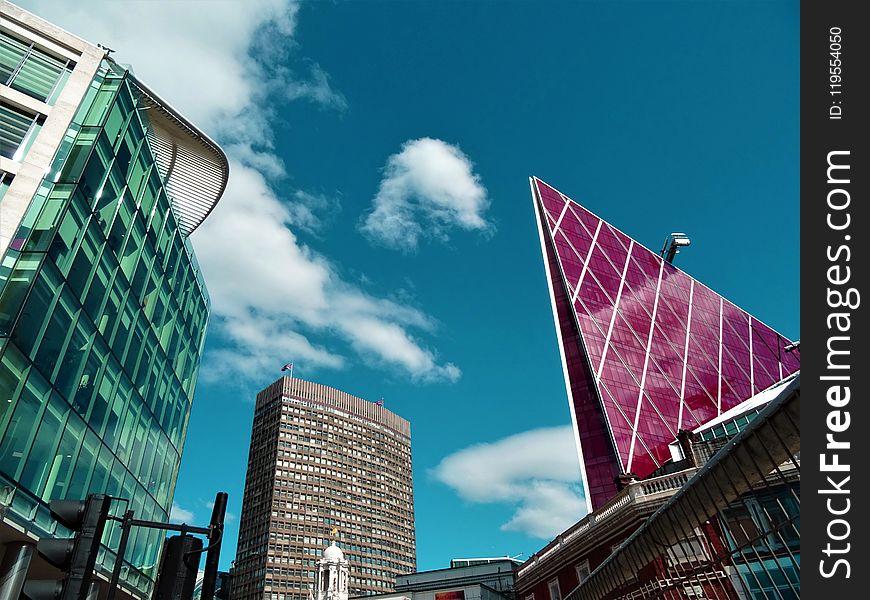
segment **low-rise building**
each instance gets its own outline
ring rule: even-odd
[[[509,557],[498,559],[486,559],[484,563],[473,559],[459,559],[473,564],[396,576],[395,593],[370,596],[365,596],[367,600],[375,599],[380,600],[516,600],[515,584],[518,561]]]

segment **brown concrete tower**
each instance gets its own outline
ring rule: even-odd
[[[320,549],[335,539],[350,563],[350,596],[392,591],[396,575],[415,571],[416,561],[409,422],[379,405],[323,385],[285,376],[257,394],[235,567],[234,600],[307,600],[314,583]]]

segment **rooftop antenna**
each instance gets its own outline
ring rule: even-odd
[[[672,264],[675,257],[679,252],[681,247],[688,247],[691,242],[687,235],[681,232],[672,232],[666,239],[660,254],[666,262]]]

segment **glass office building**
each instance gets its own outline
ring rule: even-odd
[[[0,81],[3,93],[0,108],[0,252],[0,500],[5,508],[0,543],[10,543],[23,533],[38,537],[56,533],[46,505],[51,499],[81,499],[91,492],[128,498],[137,518],[168,520],[209,315],[209,299],[188,236],[213,208],[226,184],[228,167],[222,151],[134,76],[99,50],[5,2],[0,41]],[[143,594],[150,590],[162,531],[134,529],[126,556],[125,582]],[[104,537],[105,551],[116,546],[116,527]],[[104,568],[110,569],[115,557],[102,556]]]

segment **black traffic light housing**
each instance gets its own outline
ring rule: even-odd
[[[52,515],[57,521],[73,531],[73,536],[67,539],[47,538],[40,540],[37,544],[37,551],[44,559],[62,571],[64,575],[60,581],[30,581],[25,584],[24,595],[32,600],[85,600],[93,574],[97,555],[110,508],[111,497],[100,494],[92,494],[85,500],[52,500],[49,505]]]

